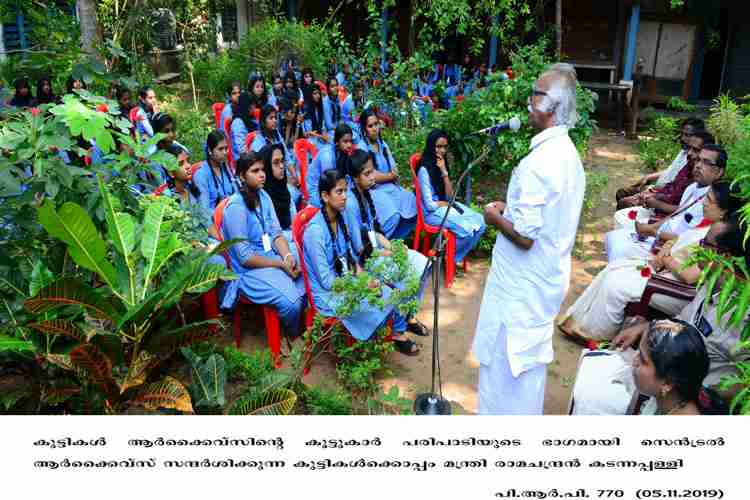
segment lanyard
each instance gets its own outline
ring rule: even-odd
[[[261,225],[262,231],[264,235],[266,234],[265,223],[262,210],[262,205],[260,195],[260,191],[258,191],[257,206],[253,212],[256,217]]]
[[[225,188],[224,175],[224,167],[222,163],[220,166],[220,174],[221,186],[219,182],[209,161],[207,163],[212,176],[215,188],[217,195],[217,199],[216,204],[218,205],[219,201],[224,198],[229,194]],[[231,178],[230,180],[230,187],[231,185]]]

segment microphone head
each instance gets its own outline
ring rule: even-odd
[[[521,122],[519,118],[518,117],[514,117],[509,120],[508,124],[511,131],[515,132],[519,130],[521,126]]]

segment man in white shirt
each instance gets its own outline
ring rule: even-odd
[[[553,68],[541,76],[535,84],[529,102],[529,123],[540,132],[531,140],[531,150],[514,171],[510,181],[506,202],[489,203],[485,209],[485,220],[499,230],[493,253],[493,262],[485,288],[473,345],[474,352],[480,362],[479,391],[479,414],[542,414],[547,366],[553,359],[552,338],[555,318],[563,301],[569,283],[571,264],[570,257],[580,216],[585,188],[585,175],[579,155],[567,132],[577,122],[576,103],[576,78],[571,72]]]
[[[619,189],[616,193],[616,199],[618,203],[618,209],[626,208],[629,204],[625,202],[619,203],[625,198],[634,196],[648,189],[648,184],[654,183],[654,188],[659,188],[663,187],[674,180],[679,172],[685,165],[687,161],[688,146],[687,139],[696,133],[705,129],[705,124],[703,120],[696,118],[688,118],[682,122],[680,140],[681,149],[670,165],[666,170],[645,175],[634,185],[624,188]]]

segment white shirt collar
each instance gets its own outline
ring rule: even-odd
[[[565,135],[568,133],[568,127],[560,125],[561,126],[554,126],[544,130],[536,135],[531,139],[530,149],[534,149],[544,142],[550,139]]]

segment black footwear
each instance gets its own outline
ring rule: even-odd
[[[419,354],[420,350],[416,349],[415,351],[416,343],[409,339],[403,340],[393,339],[394,345],[397,351],[405,355],[410,356],[415,356]]]
[[[429,329],[422,323],[418,320],[414,320],[416,321],[412,323],[407,323],[406,330],[418,336],[426,337],[430,335]]]

